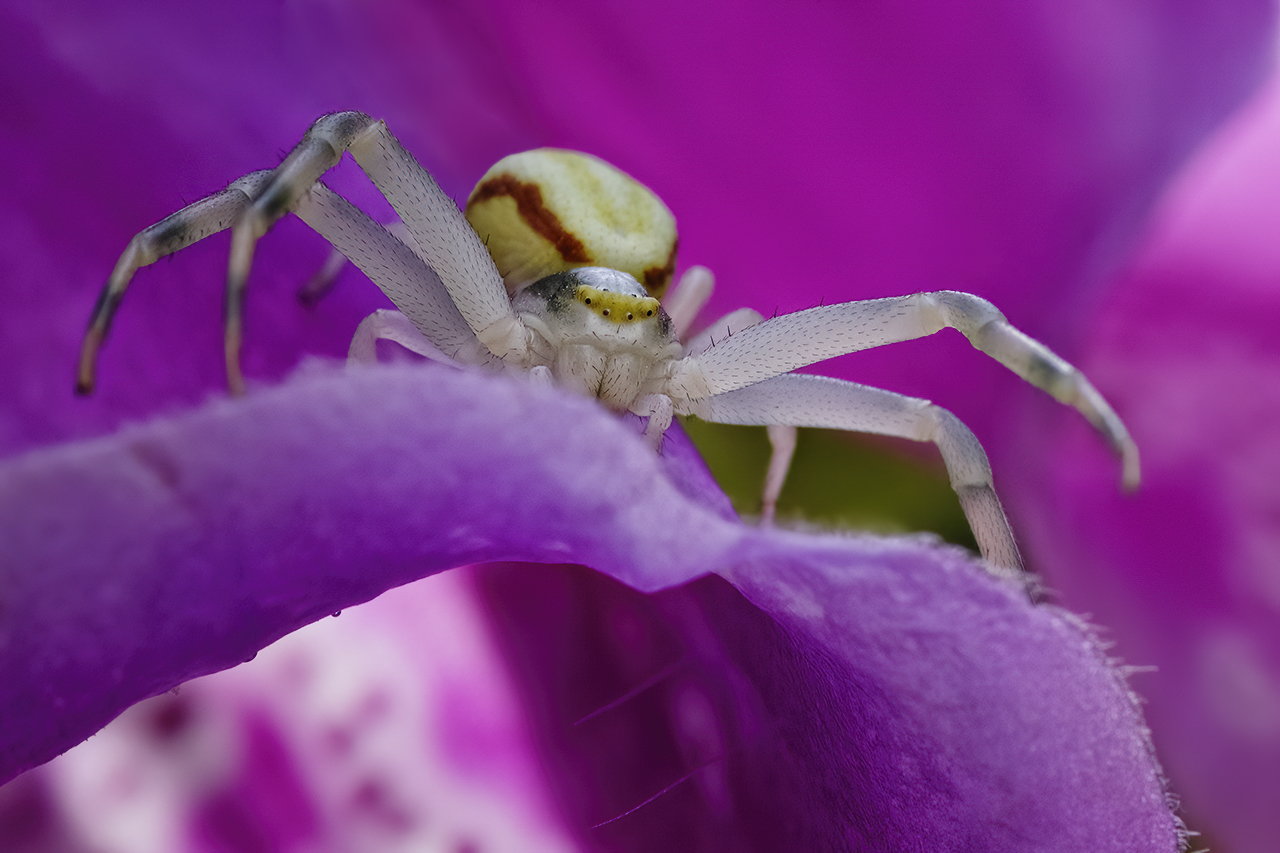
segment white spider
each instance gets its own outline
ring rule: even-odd
[[[372,360],[377,338],[392,339],[429,358],[495,370],[513,370],[598,399],[608,408],[649,418],[644,434],[656,449],[674,414],[693,415],[717,423],[768,425],[776,447],[763,498],[766,520],[773,512],[799,425],[877,433],[936,443],[984,558],[997,567],[1021,568],[1019,553],[992,484],[989,462],[977,438],[953,414],[928,402],[845,381],[789,372],[831,357],[954,328],[1021,377],[1083,413],[1122,457],[1124,486],[1137,487],[1138,452],[1118,416],[1079,371],[1015,328],[988,301],[966,293],[944,291],[818,307],[762,321],[753,310],[735,312],[711,328],[723,336],[713,344],[706,334],[683,346],[680,338],[711,291],[711,275],[699,266],[688,271],[665,306],[658,302],[674,270],[676,235],[673,216],[649,190],[612,167],[586,155],[547,149],[506,157],[483,177],[468,202],[466,218],[381,122],[356,111],[320,117],[278,169],[249,174],[138,234],[125,250],[95,307],[83,346],[77,387],[82,394],[93,388],[96,353],[134,271],[220,230],[233,228],[226,298],[225,344],[229,385],[234,394],[244,390],[239,367],[242,297],[256,241],[287,211],[298,215],[385,291],[400,312],[379,311],[362,322],[351,345],[353,359]],[[391,203],[401,222],[388,230],[319,182],[347,151]]]

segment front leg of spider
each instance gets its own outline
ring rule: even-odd
[[[127,286],[138,269],[220,231],[233,228],[225,317],[225,345],[229,387],[234,393],[244,390],[239,361],[243,293],[257,239],[286,212],[294,212],[371,278],[438,351],[461,363],[497,367],[504,355],[519,363],[527,348],[527,333],[514,313],[493,263],[459,210],[381,124],[360,113],[339,113],[320,118],[285,161],[275,170],[252,173],[137,234],[121,257],[95,305],[83,343],[76,387],[83,394],[94,388],[97,357]],[[401,240],[317,180],[347,149],[388,197],[413,237]]]
[[[766,320],[718,343],[715,347],[686,361],[691,363],[677,372],[696,394],[711,396],[735,390],[834,356],[927,336],[949,327],[962,332],[977,349],[987,353],[1030,383],[1078,410],[1102,433],[1122,461],[1122,485],[1131,491],[1140,481],[1139,453],[1121,419],[1082,373],[1043,345],[1013,327],[991,303],[974,295],[949,290],[824,306]]]
[[[226,340],[228,377],[233,390],[243,387],[239,374],[242,300],[255,243],[277,219],[296,207],[322,176],[348,152],[389,202],[411,240],[403,242],[419,255],[441,283],[472,333],[494,356],[524,363],[528,345],[526,330],[512,311],[507,293],[488,253],[462,214],[435,181],[387,129],[385,124],[362,113],[346,112],[325,116],[315,122],[235,225],[227,281]]]
[[[1122,485],[1135,489],[1139,480],[1138,451],[1119,417],[1078,370],[1014,327],[989,302],[971,294],[943,291],[902,297],[825,306],[778,317],[750,326],[673,366],[671,381],[678,411],[725,423],[826,427],[898,436],[937,443],[983,554],[995,565],[1018,570],[1022,561],[993,487],[989,464],[978,440],[954,416],[930,403],[851,383],[788,373],[793,369],[842,354],[925,336],[950,326],[962,332],[972,343],[1033,384],[1077,409],[1106,437],[1122,461]]]

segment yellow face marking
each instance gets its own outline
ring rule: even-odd
[[[658,316],[660,303],[658,299],[604,291],[587,285],[578,285],[575,296],[577,301],[593,310],[597,315],[613,323],[622,324],[650,319]]]
[[[652,191],[613,166],[586,154],[556,149],[540,149],[504,157],[483,176],[467,202],[466,218],[487,246],[510,291],[551,274],[586,266],[602,266],[627,272],[643,284],[653,297],[660,297],[672,279],[677,241],[674,217]]]

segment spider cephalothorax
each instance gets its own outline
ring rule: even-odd
[[[1098,428],[1122,457],[1125,486],[1138,484],[1137,449],[1111,407],[1076,369],[1010,325],[994,306],[973,294],[943,291],[823,306],[765,320],[751,310],[737,311],[711,326],[722,337],[713,347],[708,334],[685,341],[685,332],[711,290],[710,272],[693,266],[660,304],[674,271],[677,240],[674,217],[651,191],[613,167],[587,155],[547,148],[504,158],[480,180],[463,214],[381,122],[355,111],[322,116],[278,169],[253,173],[138,234],[126,249],[98,301],[83,346],[78,388],[91,390],[96,355],[127,284],[137,269],[219,230],[234,229],[227,289],[226,352],[231,391],[243,391],[239,362],[242,296],[256,242],[275,220],[292,210],[381,287],[400,311],[379,311],[360,324],[352,343],[352,359],[373,359],[376,339],[392,339],[431,359],[514,373],[596,398],[610,408],[647,417],[646,436],[657,448],[675,413],[717,422],[768,425],[777,451],[765,489],[765,517],[778,496],[798,425],[888,434],[937,444],[983,555],[997,567],[1020,567],[1019,553],[993,487],[987,457],[975,436],[953,414],[926,401],[836,379],[791,373],[797,368],[845,353],[919,337],[950,327],[1031,383],[1076,408]],[[348,151],[390,202],[401,221],[386,229],[318,181]]]

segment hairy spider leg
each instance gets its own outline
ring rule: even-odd
[[[963,333],[976,348],[988,354],[1033,385],[1081,412],[1106,438],[1122,461],[1122,484],[1127,490],[1136,488],[1141,477],[1138,450],[1117,414],[1081,373],[1042,344],[1014,328],[989,301],[973,295],[949,290],[824,306],[768,319],[717,342],[712,348],[687,358],[674,371],[689,394],[688,404],[696,405],[698,398],[732,391],[838,355],[931,335],[949,326]]]
[[[199,200],[170,215],[134,236],[117,262],[92,311],[87,331],[83,340],[77,374],[77,393],[87,394],[94,390],[97,356],[129,284],[137,270],[212,235],[232,227],[240,218],[270,177],[270,172],[255,172],[234,181],[226,189]]]
[[[753,308],[739,308],[711,323],[687,342],[685,349],[687,354],[698,354],[706,351],[722,340],[762,321],[762,315]]]
[[[763,526],[773,525],[776,514],[776,507],[793,458],[797,442],[797,430],[794,426],[774,424],[768,425],[767,432],[771,447],[771,453],[761,497],[761,510],[760,521]],[[686,353],[695,355],[704,352],[715,345],[717,341],[727,338],[763,321],[763,317],[756,309],[742,308],[729,313],[712,323],[687,343]]]
[[[298,290],[297,297],[305,306],[314,306],[332,291],[339,276],[349,263],[349,259],[338,249],[332,248],[328,256],[322,265]],[[390,222],[381,222],[382,227],[402,242],[411,243],[412,239],[402,222],[395,220]]]
[[[348,364],[369,365],[377,362],[376,341],[389,340],[414,353],[432,361],[453,364],[458,362],[442,352],[401,312],[388,309],[378,309],[364,318],[358,325],[348,349]]]
[[[354,264],[383,291],[426,340],[426,344],[455,362],[496,367],[500,362],[478,340],[438,275],[409,245],[347,200],[321,183],[317,183],[295,202],[294,212]]]
[[[396,302],[433,347],[455,360],[473,364],[496,364],[497,359],[480,344],[433,270],[410,248],[360,210],[319,182],[294,202],[294,212],[328,242],[342,252]],[[77,380],[77,392],[88,393],[94,388],[97,354],[130,281],[139,268],[235,225],[274,173],[268,170],[247,174],[223,190],[186,207],[136,235],[122,255],[95,305],[82,347]],[[243,389],[235,384],[232,373],[228,379],[233,391]]]
[[[696,414],[706,420],[718,423],[818,427],[886,435],[935,443],[941,453],[953,488],[957,494],[983,557],[994,566],[1017,571],[1023,564],[1010,527],[993,486],[989,461],[978,439],[954,414],[928,401],[833,378],[799,374],[784,374],[703,400]]]
[[[234,227],[227,287],[228,296],[227,343],[229,376],[238,371],[239,309],[255,243],[277,219],[294,207],[303,196],[347,151],[386,198],[413,239],[408,245],[437,275],[474,335],[497,357],[512,355],[521,362],[527,352],[527,333],[513,312],[503,282],[487,251],[453,201],[439,187],[431,176],[387,129],[384,123],[359,112],[340,112],[321,117],[309,129]]]

